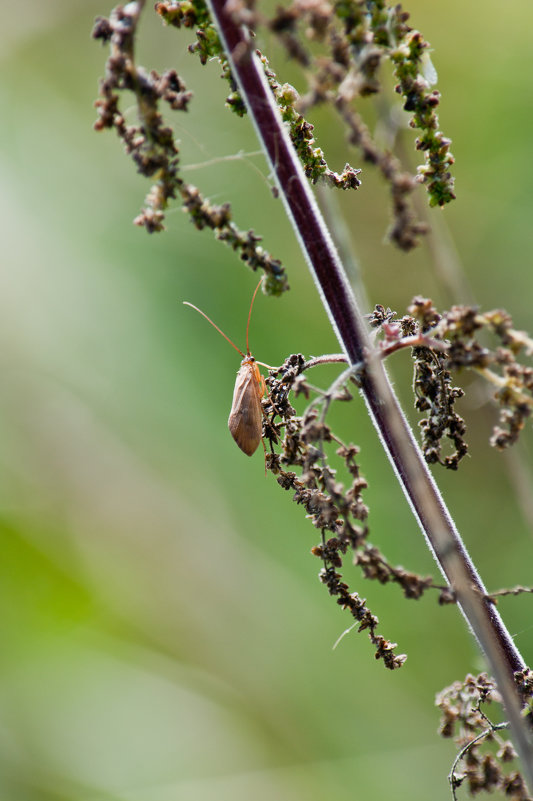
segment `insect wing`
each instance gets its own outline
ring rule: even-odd
[[[233,401],[228,421],[228,427],[236,443],[243,452],[250,456],[255,452],[261,440],[262,426],[261,392],[258,369],[256,363],[243,362],[236,378]]]

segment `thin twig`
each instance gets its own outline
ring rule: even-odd
[[[456,772],[457,766],[461,759],[477,744],[481,742],[489,736],[498,731],[509,729],[509,724],[505,722],[498,724],[493,724],[478,706],[478,711],[488,724],[488,728],[482,731],[472,739],[459,751],[454,760],[448,778],[451,787],[453,800],[457,801],[456,788],[462,783],[462,779],[456,778]]]
[[[326,354],[319,357],[313,357],[304,364],[302,368],[302,372],[313,367],[325,364],[336,363],[347,363],[347,357],[343,354]]]
[[[525,593],[533,593],[533,587],[530,587],[521,585],[517,585],[516,587],[503,589],[490,593],[488,596],[489,599],[495,599],[499,597],[502,597],[511,595],[516,596]]]

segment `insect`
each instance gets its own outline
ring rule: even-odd
[[[246,331],[246,355],[241,351],[217,325],[202,311],[189,302],[183,302],[198,312],[222,335],[243,358],[236,378],[232,404],[228,421],[228,427],[235,441],[241,450],[249,456],[253,455],[262,439],[262,410],[261,401],[266,389],[264,378],[261,374],[258,365],[269,367],[269,365],[259,362],[251,355],[249,347],[249,327],[253,305],[262,280],[261,279],[254,291],[249,310]]]

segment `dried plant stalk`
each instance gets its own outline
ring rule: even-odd
[[[515,745],[520,756],[529,785],[533,788],[533,746],[528,722],[521,715],[521,700],[513,678],[514,673],[524,668],[525,663],[492,603],[458,533],[452,518],[427,468],[419,448],[400,408],[380,359],[372,351],[364,321],[332,241],[284,128],[261,64],[254,51],[252,41],[238,16],[234,19],[223,0],[210,0],[209,5],[226,53],[229,64],[278,184],[279,190],[334,330],[349,363],[354,366],[362,361],[361,387],[371,418],[428,544],[443,574],[453,589],[461,609],[485,656],[499,688],[510,724]]]

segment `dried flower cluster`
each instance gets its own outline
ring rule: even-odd
[[[427,43],[419,32],[412,29],[407,23],[409,16],[399,5],[390,5],[382,1],[369,3],[365,0],[307,3],[296,0],[287,7],[278,8],[273,19],[266,21],[270,28],[278,37],[289,55],[303,67],[309,89],[297,106],[304,114],[314,105],[328,103],[339,113],[347,129],[349,142],[360,149],[364,161],[377,166],[390,185],[394,218],[389,231],[389,238],[402,249],[408,250],[416,245],[421,234],[427,231],[426,223],[416,220],[408,198],[419,180],[425,184],[432,205],[443,205],[455,198],[450,168],[454,161],[449,149],[451,141],[439,131],[436,110],[440,97],[438,92],[430,87],[436,75],[429,60]],[[397,82],[394,90],[403,97],[405,111],[412,112],[409,125],[422,131],[415,143],[415,148],[425,154],[425,163],[418,168],[418,179],[405,171],[398,159],[378,147],[356,108],[356,102],[360,99],[380,92],[379,69],[384,60],[391,61]],[[316,55],[316,43],[323,45],[323,51]]]
[[[154,70],[148,74],[134,62],[134,39],[143,2],[133,2],[124,7],[117,7],[111,14],[109,19],[97,18],[93,33],[94,38],[110,44],[111,52],[106,65],[106,76],[100,83],[100,97],[96,102],[99,117],[94,127],[98,130],[114,128],[124,144],[126,153],[133,158],[139,173],[155,180],[146,200],[146,206],[134,222],[151,233],[163,230],[164,212],[170,200],[179,194],[184,209],[198,229],[210,228],[220,240],[227,243],[251,269],[265,271],[264,291],[268,294],[279,294],[288,288],[285,272],[279,260],[272,257],[260,244],[261,238],[252,231],[241,231],[232,220],[231,206],[227,203],[216,205],[204,198],[198,188],[184,181],[179,172],[179,151],[171,129],[165,125],[159,108],[160,102],[165,102],[174,110],[186,111],[192,98],[184,83],[173,69],[160,76]],[[120,94],[125,91],[133,93],[137,104],[138,124],[128,125],[119,106]]]
[[[463,682],[455,682],[437,695],[436,703],[441,711],[440,735],[446,738],[453,738],[460,749],[452,767],[449,778],[454,800],[458,788],[465,785],[472,796],[484,791],[491,792],[499,790],[508,798],[514,801],[530,801],[522,775],[513,765],[516,755],[513,744],[501,734],[507,727],[506,723],[492,723],[482,708],[494,703],[501,704],[501,699],[493,679],[483,673],[475,677],[468,674]],[[526,668],[514,676],[524,702],[524,712],[528,711],[533,691],[533,672]]]
[[[515,442],[532,410],[533,402],[533,368],[519,363],[516,356],[523,355],[530,357],[533,353],[533,341],[523,332],[514,330],[511,317],[504,311],[498,309],[483,313],[471,306],[456,306],[441,315],[437,314],[430,301],[416,297],[409,310],[423,331],[448,342],[449,346],[445,356],[441,354],[439,367],[446,373],[467,367],[474,370],[497,389],[493,396],[500,408],[499,424],[494,427],[490,444],[501,450]],[[497,344],[491,349],[481,344],[478,337],[484,331],[494,336]]]
[[[303,165],[305,174],[310,180],[315,185],[320,179],[337,188],[345,189],[356,189],[362,184],[357,176],[362,171],[352,167],[347,163],[344,168],[342,174],[332,171],[328,166],[321,148],[315,146],[314,127],[295,109],[298,99],[298,92],[289,84],[280,85],[276,79],[275,73],[270,69],[266,57],[260,54],[267,78],[281,113],[282,119],[289,126],[290,137],[295,150]]]
[[[419,422],[422,436],[422,448],[426,461],[431,464],[438,462],[449,469],[456,470],[460,461],[469,450],[464,437],[466,426],[463,419],[457,414],[454,408],[455,402],[465,394],[461,388],[453,386],[450,370],[446,368],[448,350],[438,350],[434,347],[414,346],[412,351],[414,368],[413,390],[415,395],[415,408],[421,412],[427,412],[427,416]],[[396,323],[402,336],[407,338],[419,335],[432,336],[436,343],[440,340],[434,335],[433,327],[422,324],[416,317],[407,315]],[[382,330],[385,334],[385,344],[389,344],[391,327],[395,321],[395,315],[387,309],[385,321],[383,306],[377,306],[370,318],[370,322],[373,327],[383,326]],[[453,451],[446,456],[442,456],[442,442],[445,437],[453,444]],[[408,309],[412,313],[417,309],[420,299],[416,298]]]
[[[187,48],[190,53],[197,54],[203,66],[211,59],[216,58],[222,67],[222,76],[230,85],[230,94],[226,99],[226,104],[239,116],[245,116],[246,108],[237,89],[236,83],[233,77],[218,33],[211,20],[206,4],[200,0],[194,2],[170,0],[167,2],[156,2],[155,11],[159,14],[166,24],[178,28],[196,29],[196,41]]]
[[[357,176],[360,171],[347,164],[341,174],[329,169],[323,151],[315,145],[314,128],[295,108],[299,98],[295,89],[289,84],[280,84],[264,55],[257,51],[263,64],[266,76],[282,115],[283,121],[287,124],[291,140],[304,168],[305,173],[312,183],[323,180],[333,186],[344,189],[356,189],[361,185]],[[226,99],[226,104],[240,116],[244,115],[246,111],[236,87],[217,33],[213,26],[203,3],[195,3],[196,14],[189,3],[178,0],[156,3],[156,10],[168,24],[178,27],[196,27],[197,42],[189,47],[189,51],[198,54],[203,65],[211,58],[218,58],[223,70],[223,77],[230,83],[231,93]],[[246,13],[246,23],[250,24],[255,18]],[[240,15],[244,13],[246,9],[240,8]]]
[[[416,219],[409,197],[419,181],[425,183],[432,205],[442,205],[454,198],[449,142],[439,130],[435,109],[440,97],[424,74],[428,46],[419,32],[412,30],[401,7],[363,0],[308,3],[297,0],[284,8],[278,8],[272,19],[264,18],[252,3],[232,2],[233,13],[252,30],[263,26],[276,35],[290,56],[303,67],[308,90],[301,98],[295,88],[279,81],[263,55],[265,71],[296,150],[310,181],[323,180],[340,189],[355,189],[360,185],[359,170],[346,164],[341,174],[329,169],[323,151],[316,145],[313,125],[301,115],[314,105],[328,103],[339,114],[347,129],[349,141],[360,150],[364,162],[376,165],[390,186],[393,216],[389,232],[390,240],[406,251],[413,248],[428,228],[426,223]],[[159,76],[153,71],[148,75],[134,65],[133,48],[136,24],[144,0],[139,0],[114,10],[109,20],[98,20],[94,36],[112,44],[106,79],[102,83],[98,128],[115,127],[142,174],[158,177],[146,199],[146,207],[135,221],[151,232],[162,230],[165,209],[170,199],[182,194],[186,186],[178,175],[178,151],[170,129],[164,127],[157,108],[159,99],[167,101],[173,109],[186,110],[192,96],[174,70]],[[392,62],[398,83],[395,88],[404,98],[404,110],[414,113],[409,125],[422,131],[415,145],[426,156],[426,163],[418,168],[418,177],[407,172],[396,157],[378,147],[355,106],[357,100],[380,91],[379,66],[385,58]],[[217,31],[202,0],[169,0],[156,3],[155,10],[169,26],[194,30],[197,39],[187,49],[198,55],[203,65],[216,58],[231,89],[225,103],[241,117],[246,113]],[[118,91],[128,89],[135,92],[140,120],[139,126],[127,126],[118,108]],[[273,293],[283,286],[279,265],[261,250],[259,261],[265,261]],[[227,241],[243,254],[239,244],[244,235],[231,224],[226,227]],[[209,226],[218,234],[218,225]]]
[[[380,550],[367,542],[368,528],[366,524],[368,510],[362,499],[362,492],[367,486],[356,460],[359,450],[355,445],[343,443],[325,422],[326,413],[332,400],[350,400],[352,396],[344,386],[350,376],[343,376],[326,392],[313,401],[302,416],[298,416],[290,402],[290,392],[310,398],[311,389],[302,373],[311,365],[299,353],[290,356],[280,368],[272,369],[266,381],[269,396],[263,401],[265,439],[270,443],[270,451],[267,455],[267,467],[275,475],[280,486],[293,493],[293,500],[304,507],[313,525],[321,531],[321,541],[311,551],[324,562],[320,578],[340,606],[348,610],[359,624],[359,631],[368,630],[370,639],[376,649],[376,658],[383,659],[386,667],[394,669],[402,665],[407,657],[394,654],[395,645],[376,633],[378,621],[357,593],[351,592],[340,571],[346,554],[350,551],[354,564],[360,567],[365,578],[376,580],[382,584],[393,582],[400,586],[406,598],[417,599],[429,588],[439,590],[440,603],[454,602],[453,594],[448,587],[436,584],[431,577],[423,577],[389,563]],[[351,480],[348,489],[338,480],[337,470],[330,466],[327,450],[333,445]],[[280,453],[273,450],[278,444]]]
[[[369,319],[371,326],[380,330],[384,336],[383,347],[385,353],[413,343],[413,337],[422,337],[420,344],[413,346],[415,407],[428,415],[420,422],[423,450],[428,463],[439,463],[454,471],[468,450],[464,436],[466,429],[464,421],[454,409],[455,402],[465,394],[460,387],[453,386],[452,373],[468,368],[473,370],[497,390],[493,396],[500,408],[499,423],[495,425],[490,441],[493,446],[501,450],[515,443],[533,409],[533,368],[520,363],[516,358],[521,355],[531,357],[533,353],[533,340],[525,333],[514,329],[510,316],[504,311],[498,309],[483,313],[470,306],[455,306],[449,311],[438,313],[430,299],[415,297],[409,307],[407,315],[400,319],[389,309],[377,305]],[[491,334],[497,343],[492,349],[480,342],[481,334]],[[442,456],[442,443],[444,438],[450,440],[454,449],[450,455]],[[399,338],[394,340],[395,330]]]
[[[357,461],[358,447],[343,443],[325,422],[331,402],[353,399],[347,387],[350,381],[357,384],[357,374],[349,370],[344,372],[327,391],[320,391],[306,382],[305,371],[322,363],[346,361],[342,354],[330,355],[306,361],[301,354],[290,356],[280,368],[272,368],[266,381],[269,396],[263,401],[263,437],[271,445],[265,461],[281,487],[292,492],[294,501],[304,507],[313,525],[321,531],[321,541],[311,551],[324,562],[320,578],[342,607],[348,609],[359,624],[359,630],[368,629],[370,638],[376,648],[376,658],[383,658],[387,668],[400,667],[406,656],[394,656],[393,645],[376,633],[377,620],[357,593],[351,592],[339,570],[348,551],[365,578],[400,585],[405,598],[418,599],[429,589],[438,590],[440,604],[455,603],[453,588],[389,563],[380,550],[368,542],[367,508],[361,497],[366,484]],[[511,365],[511,354],[533,350],[533,344],[524,333],[515,331],[508,316],[499,310],[482,314],[470,307],[455,307],[449,312],[437,313],[430,300],[417,297],[410,303],[409,314],[398,320],[394,311],[378,304],[368,317],[370,325],[375,331],[375,346],[382,359],[407,346],[412,349],[415,371],[414,391],[417,409],[429,412],[421,424],[424,450],[427,460],[455,469],[468,448],[464,439],[465,424],[452,407],[464,391],[452,385],[451,372],[466,366],[481,370],[484,377],[493,375],[487,366],[494,362],[509,369],[514,393],[498,393],[505,413],[518,392],[520,413],[522,393],[531,391],[529,385],[517,388],[517,376],[529,376],[528,369]],[[480,346],[472,333],[488,328],[508,347],[504,359],[501,346],[494,353]],[[337,471],[331,466],[332,446],[352,481],[348,489],[338,480]],[[309,398],[316,393],[303,415],[298,416],[290,401],[291,393]],[[531,592],[531,588],[521,586],[497,591],[487,597],[495,603],[498,596]],[[442,457],[441,442],[445,435],[452,441],[456,450],[450,455]],[[503,441],[511,442],[513,431],[509,430]]]

